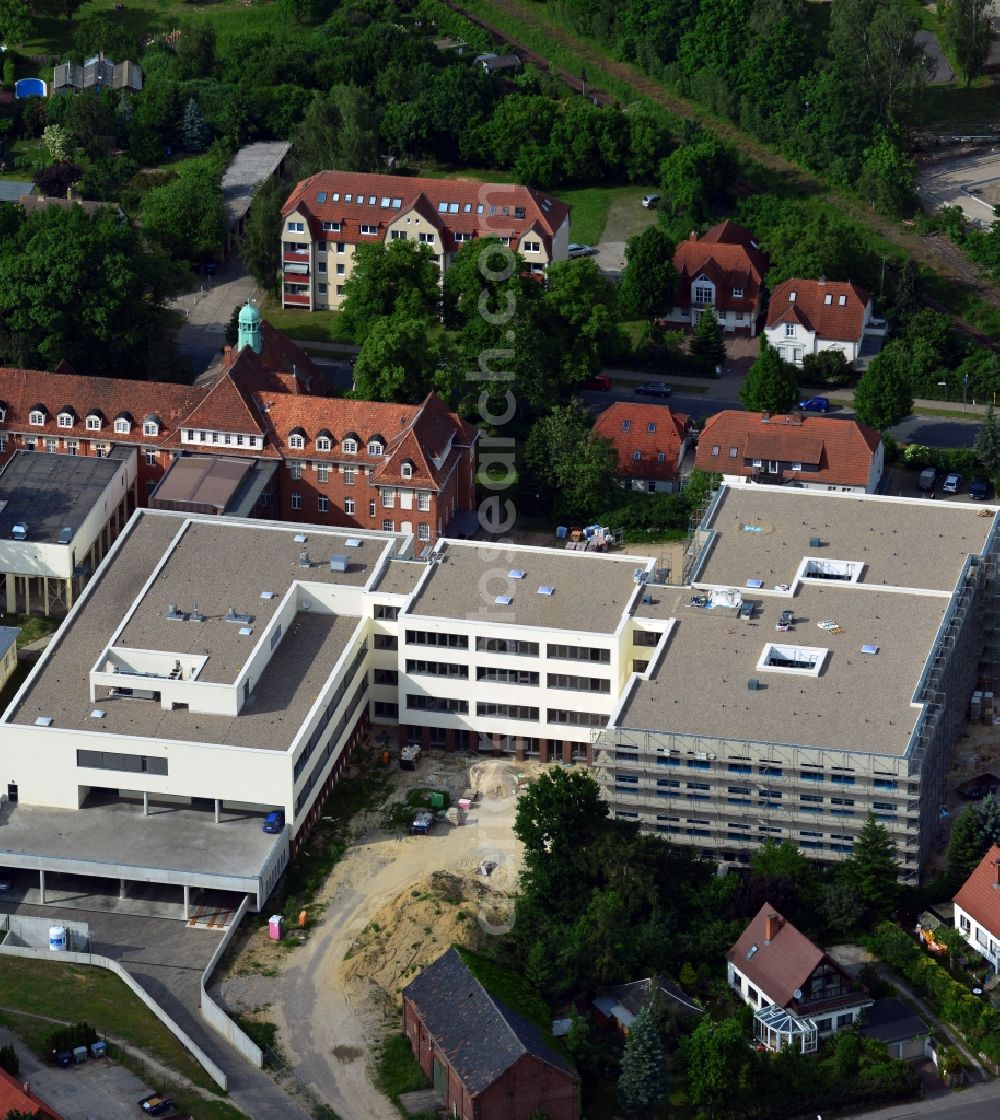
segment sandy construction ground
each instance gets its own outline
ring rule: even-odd
[[[944,162],[929,164],[920,171],[918,193],[926,208],[935,209],[942,206],[959,205],[968,219],[982,226],[989,226],[994,219],[993,206],[1000,202],[1000,147]]]
[[[397,773],[390,800],[401,800],[410,786],[448,789],[455,799],[471,784],[482,792],[462,826],[437,825],[430,836],[411,836],[381,827],[381,811],[359,822],[354,841],[332,873],[320,901],[326,908],[306,943],[293,951],[266,940],[266,930],[251,934],[220,986],[221,995],[228,1008],[278,1024],[279,1049],[299,1085],[333,1109],[341,1120],[399,1120],[394,1107],[375,1089],[371,1075],[371,1043],[388,1030],[399,1030],[399,992],[417,972],[455,941],[476,948],[509,928],[521,847],[511,831],[519,777],[537,773],[539,764],[475,759],[471,756],[435,754],[426,757],[416,773]],[[486,860],[497,865],[488,877],[476,872]]]

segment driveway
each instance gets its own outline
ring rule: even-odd
[[[20,1080],[30,1082],[33,1092],[67,1120],[136,1120],[136,1102],[155,1091],[129,1070],[108,1059],[99,1059],[65,1070],[43,1065],[13,1032],[0,1028],[0,1045],[14,1043],[20,1063]]]
[[[937,85],[951,84],[956,80],[956,76],[934,33],[926,30],[918,30],[915,35],[915,41],[921,45],[932,67],[929,77],[930,84]]]
[[[246,273],[239,251],[235,250],[214,277],[200,275],[193,277],[194,285],[191,291],[171,301],[168,306],[185,317],[178,330],[177,343],[179,353],[190,362],[196,377],[218,357],[223,347],[225,330],[234,309],[246,303],[248,299],[260,299],[262,295],[255,281]]]
[[[657,222],[657,211],[644,209],[637,197],[623,196],[612,199],[603,233],[596,248],[595,260],[602,273],[614,279],[619,278],[625,263],[625,245],[628,238],[645,228]]]

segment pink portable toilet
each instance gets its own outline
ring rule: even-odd
[[[268,923],[269,937],[272,940],[281,940],[283,936],[283,918],[280,914],[271,916]]]

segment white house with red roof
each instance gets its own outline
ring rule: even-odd
[[[759,247],[748,230],[728,220],[711,228],[699,237],[693,232],[689,239],[679,244],[674,255],[674,265],[678,274],[676,301],[664,321],[670,326],[694,328],[704,310],[711,308],[727,333],[752,337],[756,335],[763,306],[763,281],[769,267],[768,257]]]
[[[1000,846],[993,845],[954,897],[954,924],[972,948],[984,957],[995,970],[1000,970]]]
[[[357,245],[378,241],[409,240],[430,246],[443,277],[461,244],[492,235],[522,255],[530,270],[541,275],[551,262],[568,259],[569,206],[543,192],[524,186],[468,180],[416,178],[330,170],[318,173],[298,183],[282,208],[283,306],[314,310],[340,307]]]
[[[841,351],[850,365],[862,358],[864,349],[868,357],[877,352],[886,333],[885,321],[874,318],[872,295],[855,283],[820,280],[790,279],[777,286],[770,297],[764,335],[786,362],[802,367],[805,355],[829,351]]]
[[[708,418],[701,434],[695,458],[695,468],[722,475],[728,485],[762,484],[793,485],[800,488],[876,494],[884,471],[884,447],[878,431],[855,420],[800,413],[785,415],[727,410]]]
[[[614,443],[618,456],[620,477],[626,488],[642,492],[672,492],[679,489],[682,462],[691,440],[691,419],[686,415],[672,410],[665,405],[621,401],[612,404],[599,415],[594,426],[594,433]]]

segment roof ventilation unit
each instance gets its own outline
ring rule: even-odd
[[[877,655],[879,651],[879,646],[875,644],[863,644],[861,648],[861,653],[868,655]]]
[[[495,605],[510,605],[513,600],[511,596],[505,595],[498,595],[495,599]]]
[[[823,545],[822,539],[819,537],[811,537],[809,544],[810,548],[821,548]]]
[[[189,616],[189,621],[201,622],[205,622],[205,616],[199,609],[196,602]]]
[[[515,568],[510,570],[508,574],[509,578],[517,580],[522,580],[526,578],[526,573],[524,570]]]
[[[44,715],[36,718],[33,725],[40,727],[49,727],[53,725],[53,717]]]
[[[302,544],[307,542],[307,535],[300,533],[294,534],[293,542]]]
[[[340,554],[335,554],[330,556],[329,565],[330,571],[335,572],[346,572],[348,568],[348,559],[346,555]]]
[[[344,545],[348,548],[357,548],[361,547],[363,542],[358,538],[352,538],[345,539]]]
[[[537,594],[551,597],[554,595],[555,587],[548,585],[543,585],[538,588]]]
[[[176,603],[170,603],[166,615],[166,619],[174,621],[183,621],[185,617],[184,613],[179,610]]]
[[[27,539],[28,529],[27,523],[23,521],[19,521],[14,524],[11,531],[13,539],[19,541],[23,541]]]
[[[101,719],[105,718],[107,713],[103,709],[96,708],[90,711],[90,718],[97,719]]]
[[[263,600],[274,600],[274,591],[262,591],[260,594],[260,598]]]
[[[308,551],[307,549],[302,549],[299,555],[298,562],[298,567],[307,568],[311,567]]]
[[[757,691],[761,689],[761,685],[759,679],[755,678],[750,678],[747,683],[748,691]]]
[[[64,527],[59,531],[58,543],[62,545],[67,545],[71,543],[73,538],[74,532],[71,527]]]
[[[237,612],[233,606],[229,607],[225,616],[225,621],[243,626],[249,625],[252,621],[252,615]]]

